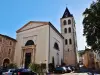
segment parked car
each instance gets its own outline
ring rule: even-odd
[[[64,67],[56,67],[54,73],[62,73],[60,74],[66,73],[66,68]]]
[[[72,68],[69,66],[65,66],[68,74],[69,73],[72,71]]]
[[[69,66],[73,72],[74,70],[75,72],[75,67],[73,66]]]
[[[14,69],[10,69],[6,70],[6,71],[1,74],[3,75],[12,75],[12,73],[16,70]]]
[[[0,69],[0,75],[4,74],[3,73],[3,72],[7,72],[9,70],[7,69]]]
[[[11,74],[14,75],[38,75],[36,73],[31,71],[32,70],[26,69],[17,69]]]

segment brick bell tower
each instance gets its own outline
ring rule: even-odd
[[[68,8],[66,7],[65,11],[61,19],[60,18],[61,28],[61,34],[63,35],[64,39],[64,63],[67,65],[71,65],[76,66],[77,64],[77,43],[76,34],[76,30],[75,23],[73,15],[69,12]]]

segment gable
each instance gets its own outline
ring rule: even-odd
[[[48,22],[44,22],[36,21],[31,21],[29,22],[22,27],[18,30],[16,31],[17,33],[31,29],[41,26],[48,25]]]

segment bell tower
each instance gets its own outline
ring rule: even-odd
[[[68,8],[66,7],[65,11],[61,19],[60,18],[61,28],[61,33],[64,38],[64,63],[67,65],[71,65],[76,66],[77,62],[77,53],[76,55],[77,51],[77,45],[76,32],[75,23],[73,15],[69,12]]]

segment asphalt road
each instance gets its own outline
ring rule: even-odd
[[[54,75],[90,75],[92,74],[82,73],[68,73],[64,74],[51,74]],[[100,74],[94,74],[96,75],[100,75]]]

